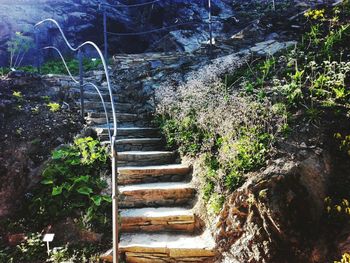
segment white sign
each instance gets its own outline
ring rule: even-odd
[[[43,240],[45,242],[52,242],[54,238],[55,234],[45,234]]]

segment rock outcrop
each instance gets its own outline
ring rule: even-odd
[[[323,210],[323,201],[327,193],[331,171],[330,164],[330,159],[326,154],[320,155],[311,155],[303,161],[293,161],[286,159],[279,159],[272,163],[260,174],[251,178],[239,189],[229,197],[218,219],[216,234],[217,243],[223,253],[223,262],[237,263],[242,262],[309,262],[304,252],[310,245],[318,229]]]
[[[47,18],[51,18],[56,19],[62,26],[68,37],[73,43],[77,43],[94,35],[93,41],[98,40],[99,36],[96,31],[98,24],[97,20],[99,16],[98,5],[98,1],[79,1],[81,0],[70,1],[66,0],[62,1],[43,1],[29,0],[25,1],[15,0],[13,1],[1,1],[0,6],[0,66],[8,65],[7,41],[12,38],[15,32],[21,32],[29,36],[33,37],[35,23]],[[41,30],[39,38],[47,43],[53,41],[57,33],[53,28],[49,30]],[[25,62],[30,63],[34,61],[28,55]]]
[[[108,7],[108,31],[116,33],[132,33],[153,30],[165,27],[172,26],[167,30],[157,31],[151,34],[124,36],[109,35],[109,41],[110,53],[123,52],[133,53],[142,52],[148,49],[153,50],[164,44],[161,39],[169,34],[173,42],[167,45],[167,49],[192,51],[199,48],[208,38],[207,19],[208,13],[205,6],[198,2],[176,1],[161,1],[154,4],[131,8],[125,6],[131,3],[126,1],[124,6],[118,1],[107,1],[117,7]],[[0,66],[8,66],[9,56],[7,49],[7,41],[12,38],[15,32],[21,32],[34,38],[34,24],[46,18],[52,18],[58,21],[72,44],[77,44],[87,40],[91,40],[102,46],[103,42],[103,31],[102,12],[100,8],[101,1],[91,0],[57,1],[16,0],[12,1],[1,1],[0,6]],[[40,41],[44,44],[52,44],[64,50],[65,48],[58,31],[54,26],[46,25],[40,29]],[[213,4],[217,20],[213,26],[218,35],[222,30],[224,24],[220,21],[232,15],[233,11],[229,4],[224,1],[219,4]],[[26,56],[24,63],[34,63],[33,56]],[[139,4],[150,1],[138,1]]]

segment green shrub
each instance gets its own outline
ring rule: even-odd
[[[209,214],[217,215],[221,210],[223,206],[225,199],[226,198],[222,195],[215,193],[213,193],[208,201],[207,206]]]
[[[193,156],[197,154],[200,151],[202,143],[205,137],[204,132],[196,125],[194,116],[187,116],[181,120],[171,119],[168,117],[160,116],[157,118],[157,122],[161,129],[167,140],[167,146],[173,150],[177,145],[179,147],[179,151],[183,154],[187,154]]]
[[[28,36],[25,36],[23,32],[16,32],[14,36],[8,41],[6,42],[7,46],[7,50],[10,54],[10,59],[9,68],[18,68],[21,64],[25,56],[30,49],[34,46],[34,42],[32,38]]]
[[[29,208],[29,213],[44,222],[50,222],[50,220],[57,220],[66,216],[80,216],[80,213],[84,213],[86,222],[97,221],[101,221],[98,223],[103,223],[105,216],[104,217],[105,208],[111,201],[111,197],[99,194],[106,186],[106,182],[101,179],[100,175],[101,169],[106,169],[107,159],[107,155],[105,147],[101,146],[99,142],[89,137],[86,138],[79,138],[75,140],[73,145],[62,147],[52,153],[52,160],[47,164],[42,176],[41,187],[35,192]]]

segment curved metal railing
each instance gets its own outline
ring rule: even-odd
[[[100,49],[95,43],[91,41],[87,41],[75,47],[72,46],[67,39],[62,29],[56,20],[49,18],[41,21],[34,25],[35,30],[39,26],[47,22],[52,23],[58,28],[64,41],[70,50],[74,52],[79,51],[86,46],[92,46],[96,50],[99,55],[103,65],[104,70],[107,83],[110,100],[113,119],[113,134],[111,134],[110,129],[108,114],[105,105],[104,106],[109,133],[111,146],[112,172],[112,204],[113,244],[113,262],[118,263],[119,260],[118,255],[118,214],[117,191],[117,165],[116,160],[117,154],[116,150],[115,143],[117,132],[117,120],[114,102],[112,89],[110,80],[106,61]],[[63,59],[66,68],[70,76],[74,82],[78,82],[72,75],[65,61],[61,52],[57,48],[52,46],[48,46],[47,49],[53,49],[59,52],[61,59]],[[92,85],[96,89],[103,103],[104,102],[103,97],[96,85],[92,83],[87,83],[82,86]]]
[[[110,127],[109,118],[107,109],[105,101],[102,95],[100,90],[94,83],[88,82],[84,84],[83,83],[83,87],[92,86],[95,90],[99,96],[102,104],[106,119],[106,123],[108,128],[108,134],[110,143],[112,143],[112,137]],[[41,48],[45,50],[48,49],[52,49],[56,51],[59,55],[63,63],[68,74],[74,83],[79,84],[79,82],[72,74],[62,54],[59,49],[53,46],[48,46],[43,48]]]
[[[59,49],[53,46],[47,46],[42,48],[44,50],[48,49],[52,49],[56,51],[59,55],[67,71],[67,72],[73,81],[78,84],[80,82],[76,79],[75,79],[70,70],[62,54]]]

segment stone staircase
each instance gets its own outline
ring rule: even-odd
[[[158,129],[153,127],[149,115],[138,114],[137,103],[122,102],[124,103],[116,103],[118,126],[116,145],[118,153],[118,165],[119,203],[121,219],[121,231],[119,247],[122,262],[142,262],[146,263],[171,262],[214,262],[216,254],[214,248],[215,244],[209,232],[203,231],[203,225],[192,209],[196,199],[196,190],[191,183],[191,167],[187,165],[178,163],[178,158],[176,152],[165,150],[165,143]],[[88,95],[85,103],[87,124],[95,130],[101,141],[108,144],[108,129],[98,95],[91,90],[86,92]],[[112,262],[112,249],[100,257],[106,262]],[[103,96],[107,98],[107,90],[102,88]],[[110,103],[107,103],[107,109],[111,107]]]

